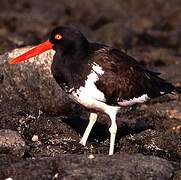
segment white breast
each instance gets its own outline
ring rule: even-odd
[[[85,84],[78,89],[72,92],[71,96],[74,100],[83,105],[87,107],[89,107],[92,102],[92,100],[102,101],[103,102],[105,101],[105,97],[103,93],[99,90],[97,88],[95,84],[99,79],[100,76],[104,74],[102,67],[95,63],[92,64],[92,69],[90,73],[87,77],[86,81],[85,79]]]

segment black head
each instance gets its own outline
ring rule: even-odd
[[[56,28],[55,28],[50,35],[50,39],[36,46],[27,52],[9,61],[10,64],[15,64],[28,59],[35,56],[40,54],[44,52],[53,48],[56,52],[57,55],[66,56],[66,57],[69,56],[70,57],[65,59],[80,59],[89,53],[89,43],[88,41],[80,31],[74,27],[68,26],[61,26]]]
[[[56,51],[58,51],[60,50],[62,54],[66,54],[66,55],[70,54],[73,55],[78,53],[85,52],[89,49],[89,45],[88,41],[85,37],[77,28],[70,26],[61,26],[56,28],[51,32],[49,40],[53,45],[53,49]]]

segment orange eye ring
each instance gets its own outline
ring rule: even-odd
[[[59,34],[56,34],[54,38],[57,40],[59,40],[63,37]]]

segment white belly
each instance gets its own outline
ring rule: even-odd
[[[80,104],[88,108],[90,108],[90,105],[93,109],[92,105],[93,107],[92,103],[93,101],[96,102],[96,101],[105,102],[105,98],[103,93],[97,89],[95,85],[91,87],[80,87],[80,88],[75,91],[77,92],[72,92],[72,94],[70,95],[72,99],[73,99]]]
[[[99,79],[99,75],[103,75],[104,73],[104,72],[100,66],[96,64],[94,64],[90,73],[85,81],[85,85],[80,87],[79,89],[73,90],[70,96],[70,97],[78,103],[88,108],[96,108],[96,103],[99,104],[99,102],[105,102],[105,97],[103,92],[102,92],[98,89],[97,88],[95,84]]]

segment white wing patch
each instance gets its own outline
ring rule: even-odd
[[[99,79],[99,75],[100,76],[104,74],[104,72],[101,66],[95,63],[92,64],[92,69],[90,73],[85,81],[85,85],[80,87],[80,88],[72,92],[71,96],[74,100],[83,105],[86,107],[90,107],[93,99],[94,100],[105,102],[105,97],[103,93],[99,90],[97,88],[95,84]]]
[[[117,103],[121,106],[130,106],[137,103],[143,103],[148,100],[150,99],[147,94],[145,94],[137,98],[133,97],[135,98],[128,100],[124,100],[120,102]]]
[[[104,72],[101,66],[97,64],[94,62],[92,66],[93,71],[95,72],[99,75],[103,75],[104,73]]]

